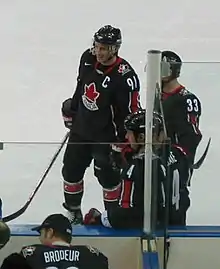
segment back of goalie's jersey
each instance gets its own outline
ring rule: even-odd
[[[89,246],[77,245],[73,246],[73,245],[68,246],[60,245],[47,245],[36,244],[32,245],[26,246],[22,248],[21,253],[26,259],[33,269],[92,269],[90,268],[98,269],[108,269],[108,258],[103,254],[95,248]]]

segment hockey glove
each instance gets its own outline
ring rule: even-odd
[[[116,167],[119,169],[121,169],[126,165],[128,161],[131,157],[133,153],[132,154],[132,150],[130,146],[131,145],[126,144],[122,144],[118,143],[119,144],[112,144],[111,146],[111,150],[110,157],[113,167],[115,166]]]
[[[91,208],[87,214],[85,216],[83,221],[84,225],[99,225],[103,224],[101,222],[101,212],[95,208]]]
[[[76,112],[71,109],[71,105],[72,99],[70,98],[68,99],[67,99],[62,103],[62,107],[61,110],[64,122],[65,127],[69,129],[71,129],[72,128],[73,120],[75,116]]]

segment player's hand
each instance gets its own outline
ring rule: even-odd
[[[118,144],[113,144],[111,145],[111,149],[110,158],[112,162],[112,165],[117,167],[117,168],[121,169],[126,165],[128,160],[132,154],[132,150],[129,144],[124,143],[116,143]]]
[[[86,225],[101,225],[101,212],[95,208],[91,208],[89,211],[84,217],[83,223]]]
[[[72,127],[74,117],[76,113],[71,109],[71,103],[72,99],[70,98],[66,99],[62,104],[62,108],[61,109],[62,115],[64,122],[65,127],[69,129],[73,128]]]

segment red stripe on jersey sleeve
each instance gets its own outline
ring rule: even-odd
[[[140,99],[139,92],[137,91],[133,91],[135,92],[132,92],[131,100],[130,107],[131,105],[130,109],[132,113],[135,112],[140,109]]]
[[[133,195],[132,191],[133,187],[132,189],[133,182],[129,180],[123,180],[122,183],[122,188],[120,202],[122,208],[128,208],[132,207],[132,201]]]

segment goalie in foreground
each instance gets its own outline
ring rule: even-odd
[[[108,258],[104,254],[94,247],[87,245],[81,245],[71,244],[72,240],[72,226],[68,219],[63,214],[51,214],[38,226],[31,229],[39,233],[39,239],[41,243],[23,246],[19,253],[14,252],[5,258],[1,266],[1,269],[65,269],[73,269],[88,269],[92,268],[97,269],[109,269]]]
[[[121,175],[122,179],[122,184],[119,201],[118,202],[118,207],[100,213],[97,209],[92,208],[85,216],[84,220],[84,224],[89,225],[102,225],[106,227],[119,228],[142,228],[143,224],[144,210],[144,182],[145,136],[145,110],[140,110],[128,116],[125,120],[125,128],[127,131],[126,137],[128,140],[133,152],[126,156],[127,162],[127,166],[123,170]],[[183,161],[184,155],[172,145],[169,157],[169,162],[171,178],[170,182],[169,213],[169,225],[182,226],[186,225],[186,212],[190,205],[189,194],[187,187],[188,173],[186,168],[188,163]],[[158,168],[157,174],[158,180],[158,188],[157,192],[158,197],[157,210],[157,222],[158,226],[162,225],[164,221],[164,208],[166,196],[164,191],[166,187],[165,165],[162,156],[162,150],[161,143],[164,139],[164,133],[162,127],[162,119],[160,114],[153,112],[153,152],[152,161],[157,162]]]

